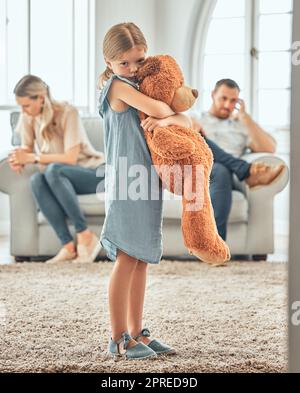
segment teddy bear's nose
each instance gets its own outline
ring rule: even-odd
[[[192,93],[195,98],[199,97],[198,96],[198,90],[194,89],[192,89]]]

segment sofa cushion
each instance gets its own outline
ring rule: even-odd
[[[81,208],[85,216],[98,216],[105,215],[104,193],[98,193],[100,194],[79,195],[78,197],[80,205]],[[47,222],[45,218],[41,212],[39,212],[38,217],[38,223],[41,224],[46,224]]]
[[[82,121],[88,137],[91,143],[95,149],[102,152],[104,151],[103,140],[103,131],[102,126],[103,122],[99,115],[94,117],[88,116],[81,116]],[[17,110],[10,113],[10,121],[12,133],[12,137],[11,142],[13,146],[17,146],[21,144],[20,134],[15,131],[18,121],[20,114]]]
[[[91,143],[96,150],[99,151],[103,152],[104,151],[103,132],[103,122],[100,116],[96,117],[86,116],[82,116],[81,118],[88,137]]]
[[[233,223],[246,222],[248,221],[248,203],[246,197],[241,192],[233,190],[232,199],[232,206],[229,217],[229,223]],[[164,197],[163,216],[167,218],[172,218],[176,219],[181,218],[182,206],[181,201],[181,197],[171,194],[165,190],[164,193]]]
[[[87,216],[96,216],[105,215],[104,193],[100,193],[98,194],[82,195],[78,196],[80,205],[84,214]],[[233,202],[231,210],[229,217],[229,223],[233,223],[248,222],[248,203],[245,197],[241,192],[237,191],[233,191]],[[181,198],[170,193],[164,190],[163,218],[173,219],[180,220],[181,218],[182,207]],[[43,215],[39,212],[38,218],[38,222],[45,225],[46,221]]]
[[[20,134],[14,131],[17,125],[20,114],[20,112],[11,112],[10,115],[10,121],[12,133],[11,144],[14,146],[19,146],[21,143],[21,141]]]
[[[228,221],[230,223],[248,222],[248,202],[244,194],[238,191],[234,190],[232,194],[232,205]]]
[[[100,194],[79,195],[78,197],[80,205],[81,208],[84,214],[88,216],[105,215],[105,205],[104,201],[105,193],[98,193]]]

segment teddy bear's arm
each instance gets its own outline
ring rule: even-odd
[[[194,153],[195,149],[195,145],[192,140],[185,136],[176,133],[177,126],[171,126],[167,127],[156,127],[153,133],[151,140],[151,147],[155,153],[164,158],[178,160],[188,157]]]

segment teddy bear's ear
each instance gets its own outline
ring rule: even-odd
[[[159,59],[157,57],[151,56],[153,57],[148,57],[144,64],[142,65],[138,71],[137,77],[138,83],[140,83],[148,76],[156,74],[160,71],[160,67],[161,63]]]

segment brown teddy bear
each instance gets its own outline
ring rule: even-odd
[[[221,265],[230,259],[230,252],[228,247],[219,235],[216,226],[209,191],[209,178],[213,162],[213,157],[210,149],[201,135],[191,129],[173,125],[165,128],[157,127],[152,131],[146,131],[145,136],[153,162],[165,188],[173,193],[182,195],[182,230],[185,245],[191,254],[196,256],[201,260],[210,264]],[[150,97],[167,103],[175,113],[183,112],[190,109],[198,95],[197,90],[193,90],[184,85],[184,79],[181,71],[177,63],[170,55],[148,57],[144,64],[139,69],[137,77],[140,91]],[[141,120],[146,118],[146,114],[140,113]]]

